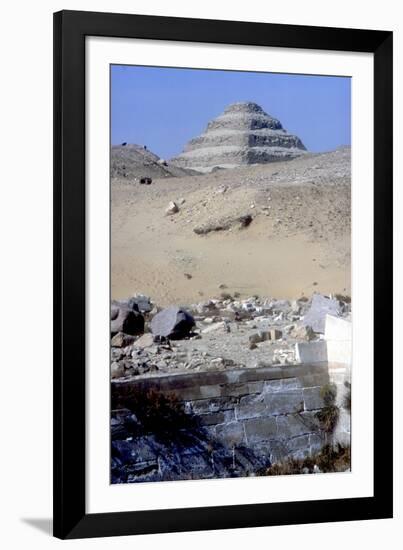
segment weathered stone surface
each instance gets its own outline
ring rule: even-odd
[[[303,391],[304,405],[305,410],[312,410],[319,409],[325,406],[322,398],[320,394],[321,392],[321,387],[317,386],[317,387],[306,388],[305,387]]]
[[[190,168],[202,171],[210,171],[217,167],[227,168],[246,164],[265,163],[280,160],[292,159],[305,153],[305,148],[301,141],[298,137],[287,133],[278,120],[265,113],[260,106],[252,102],[240,102],[228,106],[222,115],[209,122],[205,133],[193,139],[186,145],[183,153],[171,160],[177,166]]]
[[[203,414],[234,409],[235,405],[238,403],[238,399],[235,397],[220,397],[218,398],[212,398],[208,400],[198,400],[189,402],[191,410],[195,414]]]
[[[290,332],[290,336],[298,340],[303,340],[310,341],[314,339],[315,337],[315,333],[311,327],[309,326],[302,325],[298,325],[293,328]]]
[[[304,411],[304,402],[301,390],[296,390],[283,393],[279,392],[271,393],[265,393],[264,397],[264,401],[266,405],[268,414],[275,415],[288,414]]]
[[[321,386],[318,386],[310,388],[303,388],[304,404],[304,409],[307,411],[311,411],[317,409],[321,409],[324,405],[322,397],[320,395]]]
[[[129,299],[128,304],[129,308],[134,309],[136,309],[141,312],[146,313],[150,312],[152,309],[152,305],[149,297],[146,296],[141,294],[137,294],[133,296],[133,297]]]
[[[115,378],[119,378],[123,376],[125,371],[124,367],[121,363],[113,362],[111,365],[111,378],[113,379]]]
[[[230,423],[224,424],[216,426],[216,434],[218,439],[224,441],[229,445],[238,445],[245,442],[245,436],[243,426],[243,424],[238,422],[232,422]]]
[[[321,340],[319,341],[296,343],[296,357],[298,362],[303,363],[311,364],[312,363],[325,363],[327,360],[327,345],[325,341]]]
[[[236,415],[238,420],[241,420],[265,415],[267,410],[266,404],[264,400],[264,395],[262,394],[248,395],[240,398],[239,406],[236,407]]]
[[[318,453],[322,448],[324,444],[324,439],[318,434],[311,434],[309,435],[309,439],[310,451],[311,455]]]
[[[145,333],[147,334],[144,334],[134,342],[133,346],[136,348],[143,349],[150,347],[154,345],[154,338],[153,334],[149,333]]]
[[[145,432],[138,420],[139,414],[134,415],[128,410],[114,411],[111,425],[112,441],[120,440],[125,442],[112,450],[112,483],[241,476],[254,474],[270,462],[278,462],[290,457],[299,459],[319,452],[325,443],[341,443],[348,445],[350,441],[350,416],[344,409],[334,433],[325,436],[316,413],[323,405],[320,396],[321,385],[329,382],[329,374],[327,366],[306,365],[293,367],[250,369],[237,369],[221,372],[206,372],[138,379],[126,382],[122,379],[114,380],[112,386],[112,407],[116,388],[136,386],[141,395],[153,394],[160,392],[166,397],[176,395],[175,411],[181,411],[189,421],[170,424],[168,434],[163,427],[157,438],[154,433]],[[344,386],[347,368],[331,369],[331,375],[338,380],[338,386]],[[114,366],[122,367],[124,361]]]
[[[260,418],[255,418],[244,421],[244,425],[248,444],[258,441],[266,441],[276,436],[277,434],[277,423],[276,418],[272,417],[264,417]]]
[[[165,211],[167,215],[171,215],[176,213],[179,212],[179,208],[177,204],[175,202],[171,201]]]
[[[325,339],[327,343],[327,349],[328,361],[332,363],[338,363],[347,365],[351,365],[352,359],[352,326],[351,321],[331,315],[327,314],[325,321]]]
[[[303,436],[298,436],[289,440],[287,444],[288,450],[288,456],[297,459],[302,459],[308,456],[310,456],[311,452],[310,441],[310,435],[301,435]]]
[[[325,323],[326,315],[330,314],[334,316],[339,316],[341,313],[341,306],[339,301],[320,294],[313,294],[310,308],[302,320],[303,325],[309,326],[317,333],[325,333]]]
[[[269,380],[265,381],[264,388],[266,393],[276,392],[277,391],[281,392],[289,390],[293,390],[301,388],[301,381],[296,378],[284,378],[286,379],[273,380]]]
[[[144,318],[142,314],[129,308],[123,304],[113,303],[111,309],[111,334],[112,336],[120,332],[131,335],[136,335],[141,334],[144,330]]]
[[[226,323],[224,321],[220,322],[214,323],[210,325],[202,330],[202,334],[208,334],[214,332],[225,332],[227,331],[227,327]]]
[[[186,337],[191,331],[195,324],[193,316],[185,310],[175,306],[171,306],[156,314],[151,321],[151,331],[155,336],[171,338],[172,339]]]
[[[249,343],[254,344],[256,344],[270,339],[270,333],[267,331],[259,331],[255,333],[254,333],[249,336]]]
[[[235,420],[235,414],[234,410],[225,410],[227,411],[222,411],[205,414],[200,415],[200,420],[202,424],[207,425],[215,425],[230,422]]]
[[[282,331],[274,328],[271,328],[269,332],[271,341],[272,340],[277,340],[282,338]]]
[[[281,437],[286,439],[305,434],[316,432],[319,430],[319,422],[315,414],[311,412],[305,412],[300,414],[279,416],[277,419],[278,427],[278,433]]]
[[[260,393],[263,389],[264,381],[255,381],[257,382],[252,382],[236,384],[228,384],[224,385],[221,389],[221,396],[239,396],[246,395],[254,393]]]
[[[131,335],[126,334],[122,332],[117,332],[119,333],[115,334],[111,340],[111,346],[121,348],[131,345],[134,342],[135,338]]]

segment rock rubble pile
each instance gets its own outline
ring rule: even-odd
[[[161,310],[144,296],[113,303],[111,311],[111,374],[113,379],[172,373],[224,370],[238,368],[255,368],[261,366],[293,365],[298,362],[295,353],[295,344],[299,342],[314,342],[323,339],[324,319],[328,313],[342,317],[349,317],[351,310],[349,298],[341,296],[331,297],[315,294],[309,299],[305,297],[292,301],[253,297],[241,301],[223,292],[224,298],[213,299],[190,305],[186,308],[173,306]]]

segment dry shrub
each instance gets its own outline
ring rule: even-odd
[[[113,405],[114,409],[124,408],[129,410],[134,414],[141,425],[145,433],[152,433],[160,435],[168,435],[182,429],[196,427],[197,421],[196,417],[185,413],[183,405],[174,395],[168,394],[166,395],[154,390],[149,390],[145,392],[136,387],[127,387],[112,395]]]
[[[311,457],[307,457],[303,459],[295,459],[291,458],[279,463],[274,464],[267,469],[259,473],[259,475],[273,476],[274,475],[293,475],[305,473],[314,473],[315,465],[321,473],[340,472],[346,471],[350,468],[351,460],[351,456],[350,447],[345,447],[338,445],[334,447],[330,445],[325,445],[320,453]]]
[[[324,406],[316,415],[320,423],[321,430],[327,434],[333,433],[340,415],[339,407],[335,405],[335,402],[337,394],[337,388],[335,384],[330,383],[323,386],[320,391],[320,394],[324,402]]]

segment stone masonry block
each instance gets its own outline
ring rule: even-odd
[[[277,417],[278,431],[278,436],[287,439],[301,435],[317,432],[319,431],[319,421],[315,415],[315,413],[307,412],[298,414],[281,416]]]
[[[324,402],[320,394],[321,392],[321,386],[315,386],[317,387],[304,388],[303,392],[304,404],[304,410],[312,410],[319,409],[324,407]]]
[[[243,425],[241,422],[235,422],[232,422],[216,426],[215,431],[217,438],[225,443],[230,446],[239,445],[245,443],[245,437]]]
[[[265,417],[261,418],[258,418],[246,420],[244,422],[245,429],[247,440],[249,445],[255,442],[264,441],[271,439],[277,435],[277,427],[276,418],[272,417]]]
[[[278,415],[302,412],[304,408],[304,402],[302,392],[301,390],[294,390],[294,391],[282,393],[278,392],[272,393],[266,393],[264,396],[264,401],[267,407],[267,414]]]

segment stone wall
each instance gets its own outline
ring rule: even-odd
[[[247,369],[138,378],[127,381],[115,381],[112,387],[112,398],[128,389],[135,389],[143,396],[149,392],[174,397],[185,413],[202,427],[205,438],[219,445],[221,450],[240,451],[245,456],[245,449],[251,462],[256,458],[256,465],[279,462],[287,458],[301,458],[317,453],[324,444],[339,441],[349,445],[350,427],[349,411],[345,407],[345,397],[348,390],[348,369],[341,365],[318,364]],[[324,406],[321,389],[331,383],[335,383],[338,390],[336,400],[341,409],[340,419],[333,434],[324,433],[317,414]],[[119,422],[119,410],[112,414],[116,426]],[[246,474],[241,471],[240,475],[249,475],[253,470],[253,463]],[[157,478],[165,479],[158,466]],[[201,474],[195,477],[214,477]],[[200,455],[204,454],[206,449],[200,449]],[[198,439],[203,439],[203,435],[198,434]],[[142,461],[141,452],[138,458]]]

